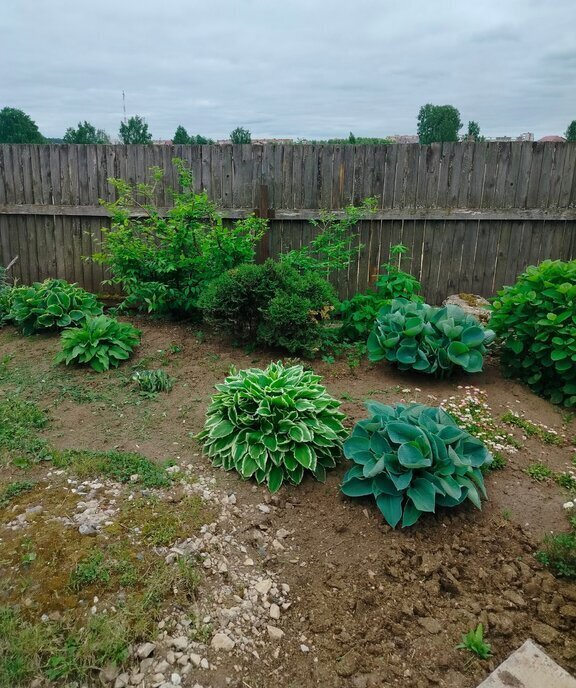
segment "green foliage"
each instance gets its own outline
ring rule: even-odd
[[[72,127],[68,128],[63,138],[63,143],[70,144],[110,144],[111,142],[110,138],[104,130],[100,129],[97,130],[91,123],[85,121],[83,122],[79,122],[76,130]]]
[[[526,474],[536,481],[541,482],[553,476],[553,471],[546,465],[542,463],[533,463],[528,466],[525,470]]]
[[[231,143],[236,144],[251,144],[251,135],[250,131],[242,127],[237,127],[230,133],[230,137]]]
[[[89,552],[87,556],[80,561],[70,575],[70,586],[74,591],[79,591],[88,586],[98,583],[105,585],[109,583],[110,579],[110,571],[105,562],[104,553],[100,550],[94,549]]]
[[[55,358],[55,363],[90,365],[96,372],[102,372],[118,366],[121,362],[128,359],[136,346],[140,343],[141,332],[128,323],[122,323],[113,318],[103,315],[87,318],[79,327],[66,329],[61,335],[62,349]]]
[[[420,302],[424,299],[418,295],[421,285],[416,278],[401,269],[402,256],[409,250],[404,245],[399,244],[391,247],[389,261],[381,266],[379,275],[373,290],[362,294],[356,294],[351,299],[341,303],[339,311],[342,322],[340,337],[346,341],[365,341],[372,329],[377,316],[382,307],[388,304],[394,299],[402,297],[414,301]],[[398,256],[397,264],[393,262],[394,256]]]
[[[141,391],[147,394],[155,395],[160,392],[168,392],[172,390],[174,383],[174,378],[163,370],[159,369],[155,370],[139,370],[135,372],[132,378],[138,385]]]
[[[213,144],[214,141],[200,135],[189,135],[185,128],[181,125],[177,127],[177,128],[172,141],[173,144],[178,145],[201,144],[199,145]]]
[[[576,141],[576,120],[573,120],[568,126],[566,131],[565,133],[565,137],[567,141]]]
[[[451,417],[441,409],[416,404],[389,406],[370,400],[366,405],[370,415],[356,424],[350,437],[344,443],[344,455],[355,464],[345,473],[341,489],[344,494],[351,497],[373,496],[387,523],[393,528],[401,521],[403,527],[412,526],[424,512],[435,512],[437,507],[454,507],[468,500],[481,509],[481,495],[485,495],[482,467],[492,460],[490,453],[481,442],[459,427]]]
[[[148,130],[148,125],[142,117],[135,115],[137,116],[130,117],[127,122],[121,122],[120,126],[119,135],[121,143],[126,144],[148,144],[152,143],[152,136]]]
[[[536,555],[536,559],[541,563],[551,569],[555,576],[571,579],[576,579],[576,531],[545,536],[542,549]]]
[[[464,138],[464,140],[479,142],[485,141],[485,137],[481,135],[480,131],[480,127],[477,121],[468,121],[467,133]]]
[[[308,471],[318,480],[325,481],[326,469],[334,467],[341,450],[341,441],[346,433],[342,423],[344,416],[339,410],[340,403],[328,395],[325,388],[319,384],[321,378],[300,366],[285,367],[279,362],[270,364],[266,370],[250,369],[231,374],[222,384],[216,385],[217,393],[213,396],[207,411],[207,421],[199,437],[203,442],[205,450],[214,465],[229,470],[235,469],[245,480],[253,476],[259,484],[266,482],[271,492],[276,492],[285,481],[298,485]]]
[[[576,259],[568,262],[546,260],[537,267],[531,265],[519,277],[515,285],[506,287],[493,299],[490,326],[495,330],[501,341],[501,359],[506,375],[522,380],[536,393],[550,399],[554,403],[576,408]]]
[[[377,203],[377,198],[366,198],[360,206],[349,205],[341,212],[336,212],[324,210],[320,211],[320,220],[313,219],[309,222],[317,229],[317,234],[307,246],[292,250],[280,256],[281,261],[288,264],[303,273],[315,272],[323,274],[327,279],[332,272],[348,267],[353,257],[362,250],[363,245],[352,246],[353,242],[351,234],[357,227],[362,217],[375,211]]]
[[[474,318],[455,305],[448,305],[440,308],[404,299],[396,299],[381,309],[367,344],[370,361],[378,361],[385,359],[396,364],[400,370],[414,370],[442,377],[450,376],[458,367],[469,373],[482,371],[483,358],[488,346],[494,338],[494,332],[486,329]]]
[[[6,268],[0,265],[0,327],[10,321],[10,312],[12,308],[13,296],[13,288],[8,279]]]
[[[297,142],[303,144],[326,145],[388,145],[394,143],[390,138],[367,137],[357,136],[350,132],[348,138],[334,138],[322,140],[316,140],[302,139]]]
[[[12,302],[9,317],[24,335],[30,335],[43,330],[60,329],[70,326],[82,324],[87,317],[102,314],[102,308],[94,295],[82,289],[75,284],[71,284],[62,279],[48,279],[41,283],[34,283],[30,286],[14,287],[11,292],[11,298]]]
[[[6,143],[17,144],[41,144],[47,142],[39,131],[35,122],[27,114],[20,110],[8,107],[4,107],[0,112],[0,144]]]
[[[48,451],[46,442],[38,436],[47,423],[46,413],[32,403],[24,401],[15,396],[8,396],[0,401],[0,465],[10,459],[15,460],[29,460],[38,461],[47,457]]]
[[[15,481],[10,483],[0,490],[0,508],[4,508],[10,504],[12,500],[16,498],[21,494],[34,489],[35,483],[28,481]]]
[[[491,645],[484,641],[484,629],[482,623],[479,623],[475,629],[471,629],[467,633],[462,635],[462,642],[456,646],[459,649],[465,649],[476,655],[481,659],[488,659],[491,655]]]
[[[542,424],[533,422],[511,411],[507,411],[502,417],[503,422],[521,429],[530,437],[536,437],[546,444],[560,446],[566,446],[566,440],[564,436],[548,428]]]
[[[120,179],[109,180],[117,190],[118,198],[114,203],[103,203],[112,216],[112,228],[104,231],[103,251],[93,256],[95,261],[107,265],[113,276],[111,282],[122,286],[127,295],[122,308],[134,307],[158,315],[194,316],[198,314],[198,299],[207,282],[234,267],[254,260],[256,244],[267,228],[267,221],[251,216],[226,226],[205,192],[194,194],[194,181],[183,160],[173,159],[183,192],[171,191],[175,203],[165,217],[161,216],[154,202],[156,186],[165,174],[157,168],[153,168],[154,183],[133,186]],[[130,213],[135,206],[140,206],[148,215],[144,218],[133,218]]]
[[[171,484],[171,479],[166,470],[168,464],[158,464],[137,453],[112,451],[65,450],[52,452],[52,463],[57,468],[70,468],[79,478],[105,477],[123,483],[127,483],[132,481],[133,476],[139,476],[134,482],[148,488],[167,487]]]
[[[458,139],[458,132],[461,128],[462,124],[459,111],[453,105],[435,105],[428,103],[420,108],[418,116],[418,125],[417,130],[420,144],[430,144],[436,142],[456,142]]]
[[[314,273],[303,274],[286,264],[268,260],[263,265],[246,264],[227,272],[207,285],[199,304],[207,321],[243,341],[284,348],[292,354],[312,354],[321,346],[323,333],[322,323],[327,320],[336,300],[333,288],[325,279]]]

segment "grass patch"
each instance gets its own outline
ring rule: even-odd
[[[543,542],[543,548],[536,555],[536,559],[541,563],[548,567],[556,576],[571,579],[576,579],[576,531],[546,536]]]
[[[535,437],[539,439],[545,444],[559,446],[561,447],[566,445],[566,440],[563,436],[541,424],[535,423],[516,414],[511,411],[509,411],[502,416],[502,421],[506,424],[520,428],[528,437]]]
[[[53,465],[57,468],[71,469],[79,478],[105,477],[124,483],[130,482],[132,477],[138,475],[134,482],[149,488],[167,487],[172,483],[172,479],[166,468],[174,463],[157,464],[137,453],[112,451],[64,450],[52,452]]]
[[[110,571],[105,562],[105,557],[104,552],[96,549],[90,552],[86,558],[80,561],[70,575],[70,586],[73,590],[78,591],[87,586],[98,584],[107,585],[110,581]]]
[[[525,470],[526,474],[530,476],[533,479],[539,482],[542,482],[550,478],[554,475],[553,471],[546,465],[542,463],[535,463],[528,466]]]
[[[10,483],[5,487],[0,490],[0,508],[4,508],[10,504],[16,497],[25,492],[32,490],[36,484],[30,481],[15,481]]]
[[[33,403],[24,401],[13,395],[0,400],[0,464],[5,464],[11,461],[34,462],[46,458],[48,454],[48,447],[46,441],[39,436],[40,432],[46,425],[48,421],[46,413]]]

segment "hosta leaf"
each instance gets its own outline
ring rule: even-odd
[[[376,497],[376,502],[378,507],[388,524],[393,528],[399,523],[402,517],[402,496],[394,496],[382,493]]]
[[[342,484],[341,489],[344,494],[351,497],[357,497],[371,495],[372,493],[372,480],[363,480],[356,478],[352,478]]]
[[[294,456],[300,465],[308,469],[314,469],[316,464],[316,457],[313,451],[309,445],[304,444],[300,444],[294,446]]]
[[[409,442],[402,445],[398,448],[398,460],[402,466],[412,469],[427,467],[432,464],[432,457],[425,457],[420,448],[413,442]]]
[[[210,430],[210,437],[214,438],[223,437],[230,434],[234,431],[234,427],[232,423],[228,420],[222,420]]]
[[[274,493],[278,491],[282,485],[283,481],[283,472],[281,468],[277,466],[272,466],[268,474],[268,487],[271,493]]]
[[[415,524],[418,520],[422,514],[415,506],[410,500],[407,500],[404,506],[402,521],[402,527],[409,527]]]

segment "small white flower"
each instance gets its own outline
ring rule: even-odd
[[[574,503],[573,501],[569,501],[565,503],[564,502],[563,507],[565,509],[570,509],[574,508]]]

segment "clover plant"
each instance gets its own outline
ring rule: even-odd
[[[481,495],[485,496],[482,467],[492,461],[492,457],[482,442],[460,428],[448,414],[439,408],[417,404],[389,406],[371,400],[366,404],[370,417],[357,422],[351,435],[344,443],[344,455],[355,464],[345,474],[341,489],[344,494],[351,497],[373,496],[387,523],[394,528],[400,521],[403,527],[413,525],[423,513],[436,511],[437,507],[454,507],[468,500],[481,509]]]
[[[221,384],[216,385],[217,393],[213,396],[207,411],[207,418],[204,429],[199,435],[213,464],[226,470],[236,470],[245,479],[254,477],[258,483],[266,482],[271,492],[276,492],[285,481],[298,485],[308,471],[319,481],[324,481],[327,469],[334,467],[341,452],[341,443],[346,434],[342,422],[344,415],[339,411],[340,403],[329,395],[320,383],[321,377],[299,365],[287,367],[280,362],[270,364],[265,370],[251,369],[234,372]]]
[[[400,370],[414,370],[434,375],[438,377],[447,377],[459,368],[469,373],[474,373],[482,370],[484,354],[495,336],[494,332],[485,328],[472,316],[465,313],[460,307],[453,305],[434,307],[424,303],[418,303],[404,299],[395,299],[380,310],[367,344],[369,359],[373,361],[387,360],[396,364]]]

